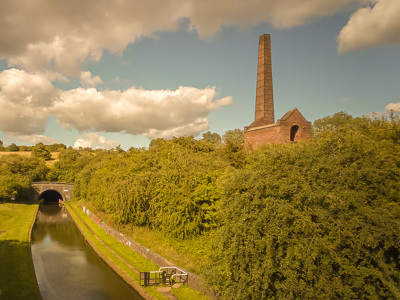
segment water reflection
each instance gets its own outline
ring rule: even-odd
[[[37,278],[41,294],[44,300],[50,299],[144,299],[102,261],[84,239],[66,209],[58,204],[40,206],[40,209],[35,227],[32,233],[32,254]]]

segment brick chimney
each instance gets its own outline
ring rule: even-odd
[[[264,34],[259,37],[258,71],[257,76],[256,105],[255,114],[255,121],[259,119],[258,125],[266,125],[275,123],[274,112],[273,90],[272,79],[271,49],[270,34]]]

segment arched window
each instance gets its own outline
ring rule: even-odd
[[[298,131],[299,127],[298,125],[295,125],[291,127],[290,132],[290,141],[293,141],[291,142],[295,141],[295,137]]]

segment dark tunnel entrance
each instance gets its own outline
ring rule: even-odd
[[[60,199],[62,202],[63,200],[63,199],[62,195],[58,192],[54,190],[46,190],[40,194],[38,199],[39,201],[43,199],[44,203],[45,204],[58,203]]]

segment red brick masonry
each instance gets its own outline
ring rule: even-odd
[[[256,150],[262,145],[270,143],[282,143],[297,142],[303,139],[310,139],[311,133],[311,122],[307,121],[297,108],[295,108],[288,112],[274,124],[274,105],[272,79],[271,47],[270,34],[262,34],[259,39],[259,50],[257,76],[256,105],[255,110],[255,120],[248,126],[244,127],[245,139],[245,144],[246,148]]]
[[[282,143],[297,142],[303,139],[310,139],[311,135],[311,122],[308,122],[298,110],[295,108],[286,114],[274,124],[251,127],[249,126],[244,128],[245,136],[245,142],[246,148],[252,147],[253,151],[257,149],[262,145],[269,143]]]

